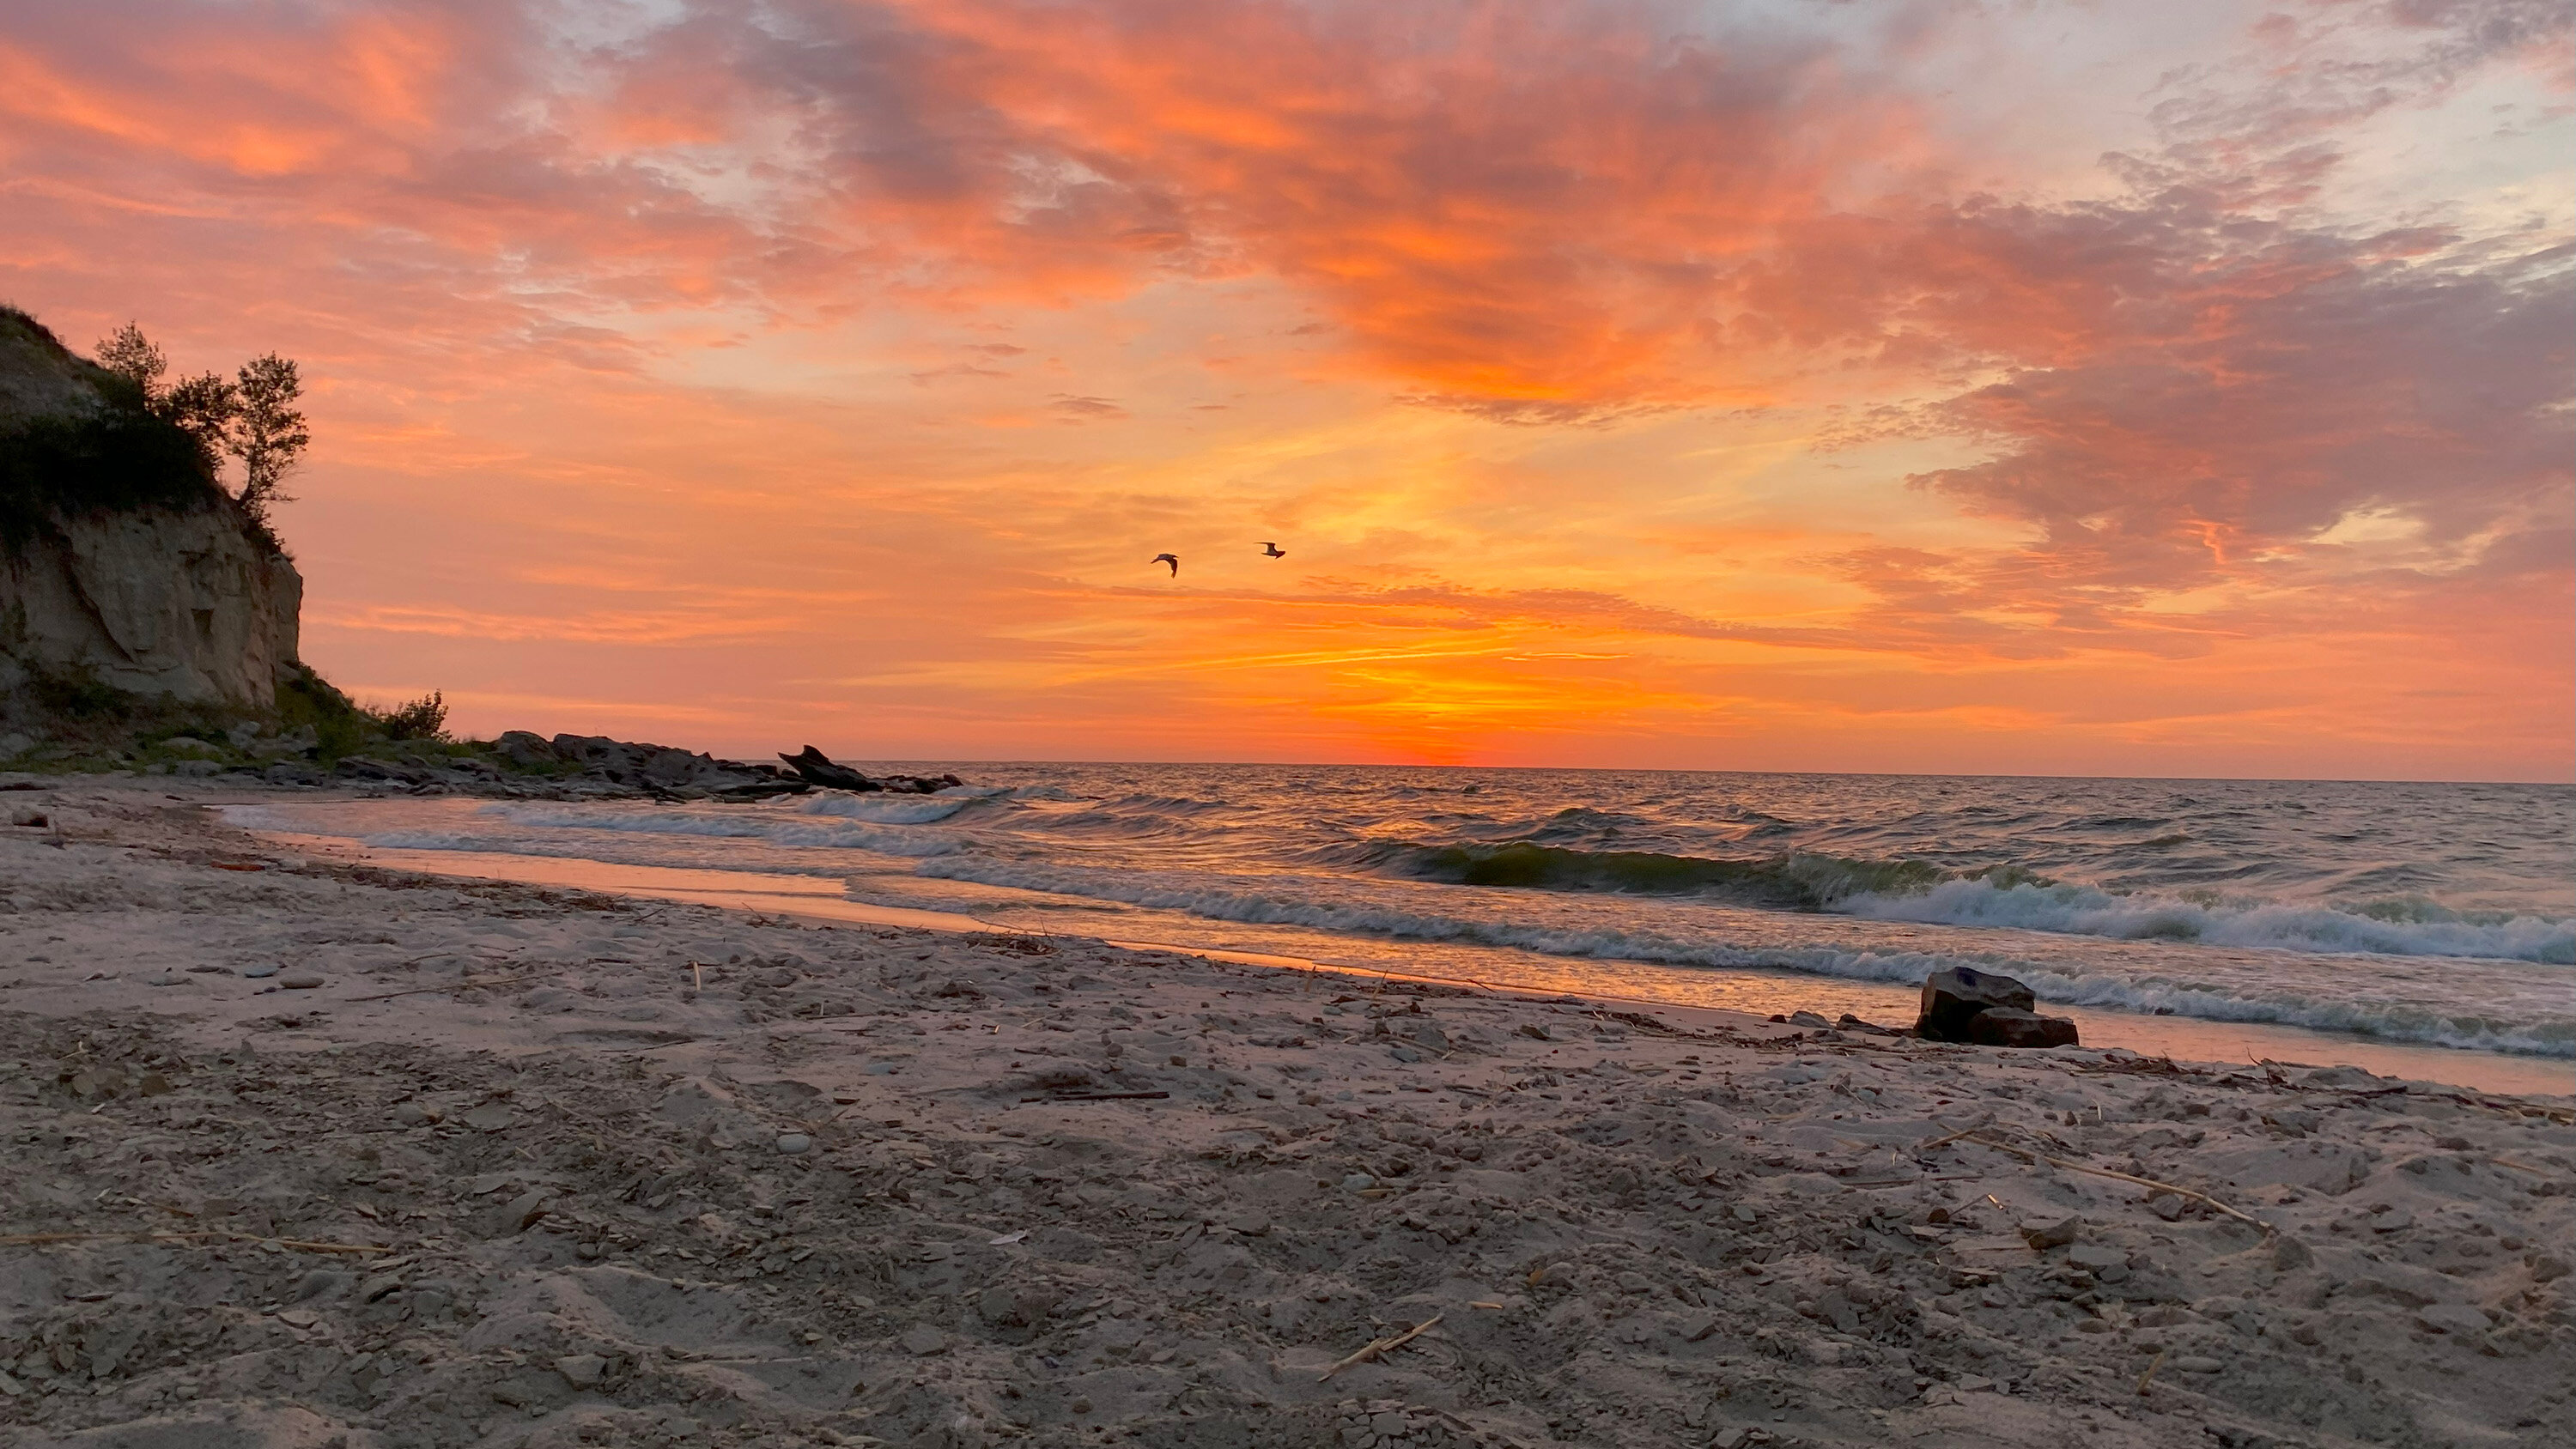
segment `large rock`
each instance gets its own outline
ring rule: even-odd
[[[2014,978],[1957,966],[1932,973],[1924,982],[1917,1032],[1927,1040],[1968,1041],[1967,1026],[1974,1017],[1990,1008],[2010,1008],[2030,1013],[2037,1006],[2034,992]]]
[[[2072,1019],[2042,1016],[2015,1007],[1990,1007],[1968,1018],[1963,1039],[1974,1044],[2002,1047],[2042,1048],[2078,1045],[2078,1030]]]
[[[2078,1044],[2077,1028],[2072,1020],[2035,1014],[2036,998],[2028,986],[2013,978],[1959,966],[1933,973],[1925,980],[1917,1032],[1923,1039],[2008,1047],[2042,1048]]]

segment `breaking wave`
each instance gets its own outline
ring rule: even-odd
[[[1745,861],[1641,851],[1584,850],[1521,840],[1492,845],[1381,845],[1368,848],[1361,863],[1417,879],[1486,887],[1720,896],[1743,904],[1794,909],[1822,910],[1858,893],[1912,890],[1952,878],[1949,873],[1920,860],[1878,861],[1796,853]]]
[[[2024,880],[2000,883],[1990,879],[1946,879],[1914,893],[1872,892],[1841,901],[1839,910],[1871,919],[1968,926],[2005,927],[2133,940],[2156,939],[2313,952],[2487,958],[2576,966],[2576,920],[2496,913],[2461,913],[2418,899],[2382,900],[2345,906],[2115,894],[2091,887]]]

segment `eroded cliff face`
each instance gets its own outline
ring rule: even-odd
[[[229,511],[219,506],[187,510],[163,508],[62,517],[14,552],[0,548],[0,653],[19,667],[0,664],[0,686],[27,672],[83,674],[126,692],[257,709],[269,708],[283,671],[297,659],[302,580],[291,562],[254,546]]]
[[[138,695],[267,712],[282,676],[297,658],[302,578],[220,485],[202,449],[151,408],[143,390],[74,354],[24,312],[0,306],[0,723],[34,709],[30,685],[43,676],[101,684]]]

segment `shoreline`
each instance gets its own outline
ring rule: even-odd
[[[29,1449],[219,1442],[254,1449],[521,1449],[799,1444],[1280,1449],[1622,1449],[1639,1444],[2054,1449],[2206,1449],[2207,1444],[2509,1443],[2576,1439],[2576,1403],[2545,1367],[2576,1355],[2576,1103],[2397,1082],[2357,1070],[2195,1066],[2095,1048],[2032,1052],[1793,1032],[1767,1023],[1247,965],[1074,938],[920,931],[286,858],[202,811],[213,791],[54,789],[49,829],[0,829],[0,1124],[16,1154],[0,1191],[0,1427]]]
[[[945,912],[850,901],[836,878],[617,864],[584,858],[370,846],[344,838],[255,830],[291,850],[423,874],[562,887],[787,915],[816,921],[897,926],[957,933],[1032,934],[1020,928],[989,924],[966,912]],[[2150,1015],[2043,1001],[2044,1010],[2076,1020],[2086,1045],[2205,1063],[2357,1066],[2371,1072],[2487,1091],[2576,1097],[2576,1061],[2380,1039],[2279,1024]],[[1542,987],[1218,947],[1071,934],[1064,939],[1096,940],[1127,949],[1188,954],[1239,964],[1452,984],[1541,999],[1563,993],[1665,1011],[1709,1012],[1759,1022],[1770,1014],[1668,997],[1619,992],[1577,982]],[[1779,1015],[1803,1009],[1823,1011],[1826,999],[1888,1027],[1911,1023],[1913,988],[1741,968],[1661,968],[1778,984]],[[1565,975],[1577,976],[1584,958],[1566,958]]]

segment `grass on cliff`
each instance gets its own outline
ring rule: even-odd
[[[39,358],[49,371],[74,375],[98,400],[90,411],[0,417],[0,548],[15,556],[51,527],[59,515],[92,515],[152,507],[186,510],[223,507],[229,502],[200,447],[186,432],[149,412],[139,391],[124,380],[76,357],[42,324],[16,308],[0,306],[0,364],[12,353]]]

